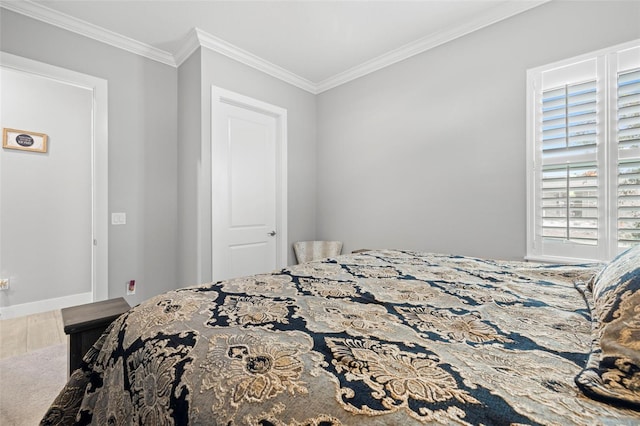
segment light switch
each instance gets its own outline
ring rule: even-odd
[[[120,213],[112,213],[111,221],[112,225],[122,225],[126,224],[126,213],[122,212],[118,212]]]

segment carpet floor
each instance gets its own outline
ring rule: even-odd
[[[37,425],[46,411],[66,382],[67,378],[67,344],[58,344],[0,360],[0,418],[3,426],[30,426]]]

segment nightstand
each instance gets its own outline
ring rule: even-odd
[[[63,321],[64,331],[69,337],[68,353],[69,355],[68,376],[76,369],[79,368],[83,357],[111,323],[123,313],[127,312],[131,308],[124,298],[120,298],[112,299],[61,309],[61,313]]]

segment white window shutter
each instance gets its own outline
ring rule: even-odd
[[[527,258],[534,260],[563,261],[608,260],[621,251],[640,242],[640,39],[623,45],[531,70],[527,74],[527,223]]]
[[[598,257],[606,250],[603,240],[606,233],[606,225],[601,219],[605,206],[605,177],[600,174],[600,165],[605,156],[600,150],[604,136],[604,107],[605,99],[599,74],[603,68],[602,58],[591,59],[539,72],[533,113],[534,119],[533,161],[536,166],[533,178],[535,182],[532,234],[533,248],[529,250],[529,256],[562,259],[576,257],[587,259]]]
[[[640,243],[640,48],[635,48],[621,53],[615,62],[620,69],[616,70],[615,78],[616,92],[616,113],[615,138],[618,158],[616,184],[617,240],[617,253],[633,245]]]

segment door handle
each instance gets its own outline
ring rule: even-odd
[[[266,235],[272,236],[272,237],[276,235],[276,231],[272,231],[270,232]]]

